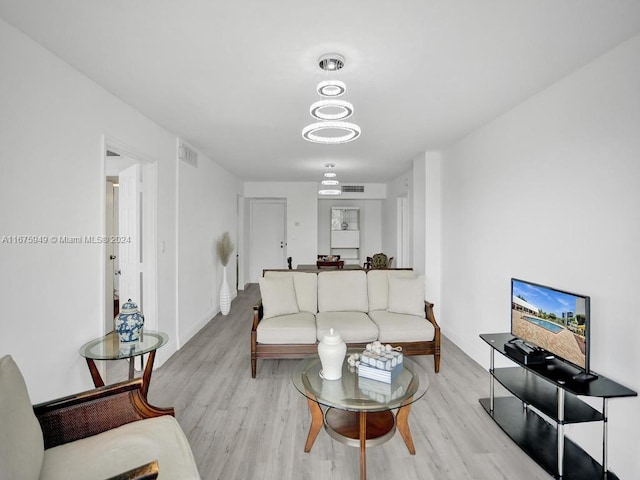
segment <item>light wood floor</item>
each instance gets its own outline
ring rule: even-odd
[[[150,403],[159,406],[174,406],[177,417],[190,442],[203,480],[231,479],[336,480],[360,478],[358,450],[331,439],[326,432],[321,431],[310,453],[303,452],[310,419],[305,398],[292,385],[290,377],[297,360],[259,360],[256,380],[250,377],[250,326],[253,306],[258,296],[258,285],[252,285],[235,299],[229,315],[216,317],[186,345],[153,374],[149,396]],[[411,456],[398,433],[388,443],[368,449],[367,470],[369,480],[418,480],[507,479],[530,480],[551,478],[511,441],[488,416],[477,401],[488,394],[488,373],[444,337],[440,374],[434,374],[432,357],[414,357],[429,373],[430,387],[425,397],[414,404],[409,420],[417,455]]]

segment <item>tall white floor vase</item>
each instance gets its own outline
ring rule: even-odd
[[[231,301],[231,297],[227,279],[227,268],[225,265],[223,268],[223,274],[222,283],[220,291],[220,310],[223,315],[227,315],[230,311]]]

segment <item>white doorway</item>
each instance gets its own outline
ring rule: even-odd
[[[286,199],[252,199],[250,205],[250,281],[257,283],[263,269],[281,269],[286,268],[287,245],[286,240]]]
[[[112,146],[106,142],[104,161],[107,184],[105,207],[105,303],[104,334],[113,330],[113,319],[118,309],[130,298],[137,304],[145,319],[145,327],[155,331],[158,327],[157,308],[157,293],[156,212],[156,164],[139,156],[128,153],[124,148]]]
[[[119,301],[118,297],[119,285],[119,262],[117,249],[114,242],[109,242],[105,244],[106,249],[105,256],[106,267],[105,274],[105,307],[104,330],[105,334],[113,331],[114,327],[113,319],[119,310]],[[105,192],[106,198],[106,238],[112,238],[118,235],[118,176],[108,176],[106,182],[106,188]]]

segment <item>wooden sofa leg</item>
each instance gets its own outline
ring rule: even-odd
[[[252,358],[251,361],[251,370],[252,378],[256,378],[257,363],[257,359],[256,358]]]

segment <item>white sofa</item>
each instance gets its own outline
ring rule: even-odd
[[[155,478],[170,480],[199,480],[200,478],[188,441],[173,414],[173,409],[159,409],[148,404],[140,392],[142,383],[140,379],[100,388],[79,394],[32,406],[24,380],[12,357],[8,355],[0,358],[0,480],[89,480]]]
[[[260,280],[261,300],[255,307],[251,335],[251,357],[252,377],[256,378],[257,358],[300,358],[317,353],[317,343],[331,327],[337,330],[350,348],[363,348],[366,344],[376,340],[402,347],[405,355],[433,355],[435,372],[439,372],[440,350],[440,329],[433,314],[433,305],[425,300],[424,278],[407,269],[383,269],[379,270],[337,270],[314,272],[290,270],[265,270]]]

